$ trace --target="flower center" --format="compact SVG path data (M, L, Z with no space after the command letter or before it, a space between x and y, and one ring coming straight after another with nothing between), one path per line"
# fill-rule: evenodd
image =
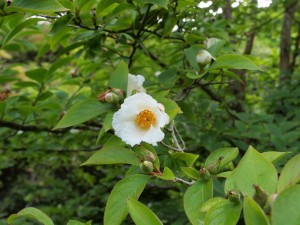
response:
M137 116L135 120L136 123L140 128L145 129L149 129L151 125L154 125L156 120L156 117L154 113L149 110L142 110Z

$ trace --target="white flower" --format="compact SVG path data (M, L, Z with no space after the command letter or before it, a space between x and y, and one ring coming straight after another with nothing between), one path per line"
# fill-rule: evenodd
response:
M145 80L145 78L141 75L135 75L129 74L128 77L127 95L127 97L131 95L133 91L145 93L146 92L144 88L143 89L143 84Z
M221 40L217 38L210 38L208 39L207 39L206 43L206 47L209 48L214 45Z
M164 111L164 106L151 97L151 96L144 93L138 93L126 98L120 109L113 115L112 126L115 130L115 134L119 137L126 143L132 146L139 144L143 141L156 146L158 142L163 140L164 134L161 130L169 121L169 117Z

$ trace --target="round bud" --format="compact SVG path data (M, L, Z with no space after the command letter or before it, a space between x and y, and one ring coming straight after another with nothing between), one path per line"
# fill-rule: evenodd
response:
M210 174L214 175L218 174L219 170L215 164L211 164L207 167L207 171L208 170Z
M237 203L240 202L240 193L238 191L232 190L228 192L227 195L228 200L233 203Z
M147 152L144 158L146 161L149 161L153 163L156 161L156 157L151 151L147 151Z
M199 175L201 180L206 181L209 179L210 179L210 175L209 171L205 168L201 168L199 171Z
M140 168L143 173L148 174L152 172L153 170L153 166L152 162L148 161L145 161L140 164Z
M212 58L213 58L209 52L205 50L199 50L196 56L196 60L200 65L204 66L211 63Z
M118 95L112 92L108 93L105 95L105 100L107 103L111 103L111 104L119 102L119 99Z

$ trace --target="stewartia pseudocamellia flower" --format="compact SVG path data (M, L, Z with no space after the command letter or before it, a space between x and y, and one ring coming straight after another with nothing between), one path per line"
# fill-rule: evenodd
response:
M143 141L156 146L158 142L163 140L164 134L161 130L169 121L169 117L164 111L164 106L158 102L149 95L144 93L138 93L126 98L120 109L113 115L112 127L114 128L115 134L119 137L126 143L132 146L139 144Z

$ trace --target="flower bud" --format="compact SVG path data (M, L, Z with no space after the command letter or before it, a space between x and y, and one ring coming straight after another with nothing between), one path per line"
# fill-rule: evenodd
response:
M149 161L153 163L156 161L156 157L151 151L147 151L145 157L143 158L147 161Z
M212 163L213 164L208 165L207 170L211 173L209 174L215 175L219 173L220 169L220 165L222 161L224 158L225 157L220 157L219 159Z
M214 45L221 40L217 38L210 38L206 40L206 47L209 48Z
M196 56L196 60L200 65L204 66L211 63L212 58L213 58L209 52L205 50L199 50Z
M0 92L0 101L3 101L9 97L9 95L10 91L8 90Z
M253 185L254 189L255 187L255 192L253 196L253 198L263 209L266 204L268 197L269 196L267 192L257 185Z
M119 98L118 95L112 92L110 92L106 94L105 97L105 102L110 103L112 104L117 103L119 102Z
M111 91L112 92L114 93L119 97L120 101L124 100L125 96L125 92L122 90L118 88L112 88Z
M206 181L210 179L210 175L209 171L205 168L201 168L199 171L199 175L201 180Z
M237 203L240 202L240 193L238 191L232 190L228 192L227 195L228 200L233 203Z
M78 77L78 70L75 68L74 68L70 71L71 77L76 78L74 77Z
M152 172L153 170L153 166L152 162L148 161L145 161L140 164L140 168L143 173L148 174Z

